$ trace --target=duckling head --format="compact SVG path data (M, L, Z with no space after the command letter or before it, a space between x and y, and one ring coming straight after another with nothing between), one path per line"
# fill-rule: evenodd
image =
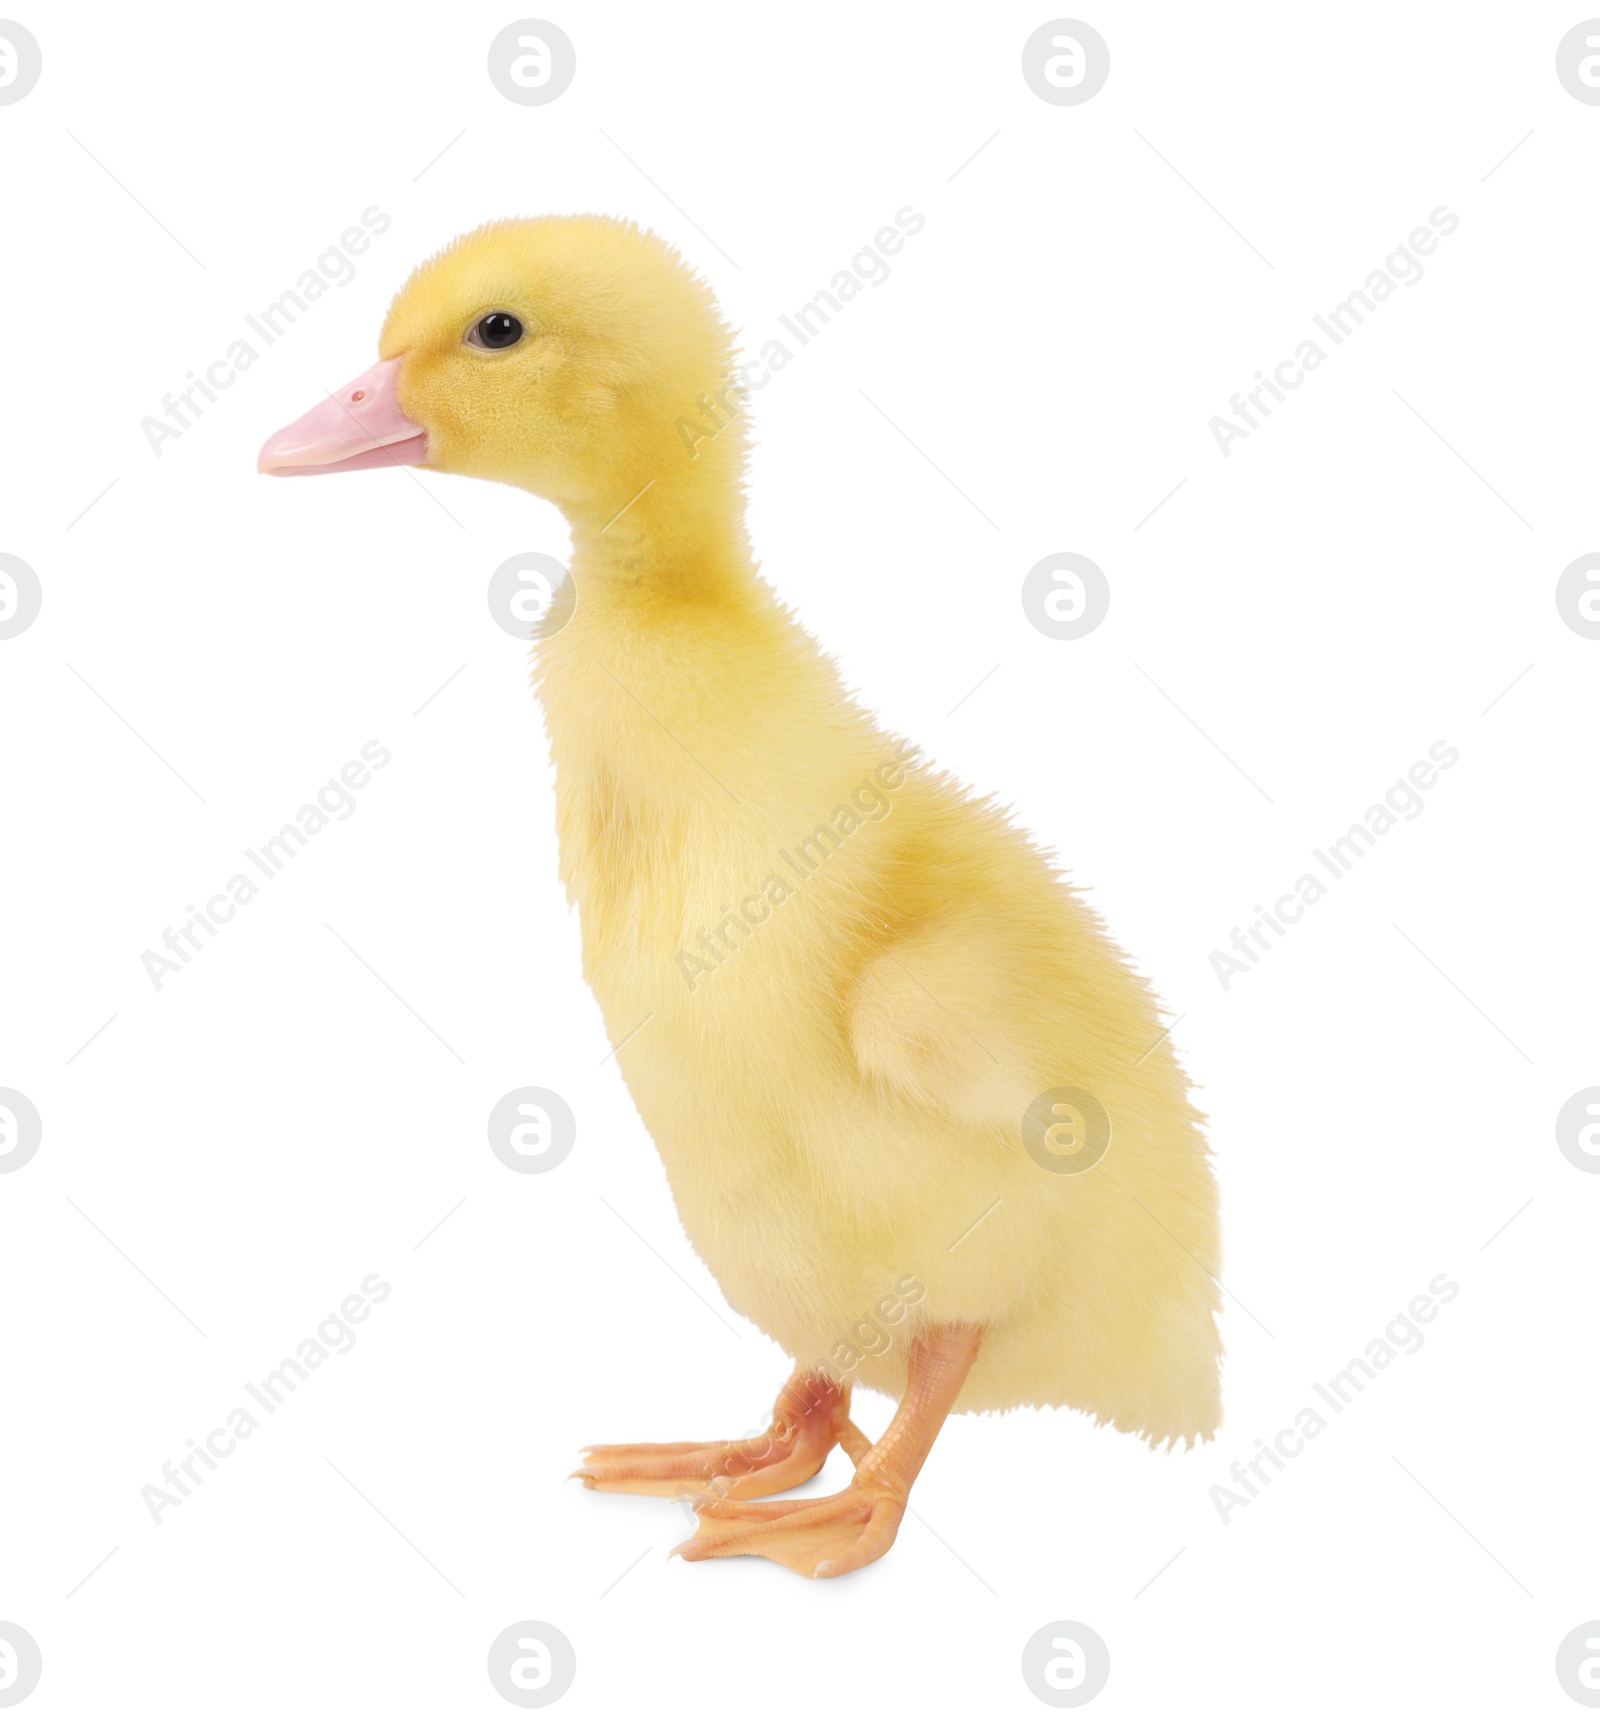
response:
M734 345L709 290L663 241L627 221L583 215L498 222L466 234L416 270L394 300L380 335L379 363L267 441L257 464L263 473L292 477L402 464L514 484L557 503L579 531L596 533L645 488L658 495L641 522L670 499L679 517L735 503L743 461L743 440L726 392ZM722 397L719 434L708 442L684 436L686 423L706 431L705 406Z

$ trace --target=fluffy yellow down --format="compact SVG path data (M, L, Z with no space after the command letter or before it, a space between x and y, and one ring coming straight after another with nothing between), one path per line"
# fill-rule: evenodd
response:
M710 293L662 242L628 224L580 216L508 222L471 233L417 271L389 312L380 352L403 357L401 404L429 433L430 467L505 481L556 501L571 520L575 610L534 649L556 772L562 874L582 916L584 964L637 1107L658 1148L688 1235L732 1304L795 1357L898 1397L915 1328L943 1321L981 1321L983 1346L956 1410L1065 1405L1156 1441L1209 1436L1219 1421L1216 1192L1201 1131L1150 991L1031 840L994 808L923 764L844 690L834 667L759 579L743 532L741 403L725 391L734 349ZM1058 1086L1092 1093L1112 1124L1105 1156L1076 1176L1047 1169L1028 1154L1021 1125L1033 1101ZM491 309L521 317L529 336L504 354L465 346L462 332ZM703 397L724 424L691 455L679 421L708 426Z

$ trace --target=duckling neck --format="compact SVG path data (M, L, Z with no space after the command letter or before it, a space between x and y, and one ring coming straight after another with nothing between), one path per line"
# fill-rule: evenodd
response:
M833 690L815 652L756 576L739 513L680 508L681 499L658 482L604 512L569 508L576 610L537 650L538 677L554 765L562 876L582 915L586 963L592 980L647 942L674 953L679 925L720 885L721 854L697 854L690 841L708 825L719 835L771 777L771 763L789 756L786 715L826 707Z
M648 477L618 504L614 498L565 505L572 537L572 572L580 591L586 586L622 597L700 602L746 600L756 586L754 564L744 527L741 502L718 489L688 485L680 478Z

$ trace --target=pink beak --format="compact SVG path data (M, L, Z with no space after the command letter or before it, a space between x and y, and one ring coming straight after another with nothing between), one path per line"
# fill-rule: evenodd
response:
M324 474L385 466L425 464L429 447L426 431L404 415L398 400L398 377L401 361L397 358L379 363L265 442L258 457L258 470L265 474L288 476Z

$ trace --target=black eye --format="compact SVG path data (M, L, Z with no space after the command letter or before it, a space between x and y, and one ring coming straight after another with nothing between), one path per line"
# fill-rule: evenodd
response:
M489 350L501 350L516 344L524 335L524 326L516 316L501 310L484 315L472 328L467 339L470 344Z

